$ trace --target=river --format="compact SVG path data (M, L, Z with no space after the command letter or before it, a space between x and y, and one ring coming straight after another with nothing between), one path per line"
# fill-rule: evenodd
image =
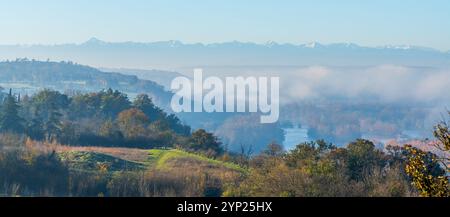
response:
M311 141L311 139L309 139L307 133L308 133L308 129L305 127L300 128L296 127L294 128L287 128L283 129L285 132L285 139L283 143L285 150L291 150L295 148L298 144L305 142Z

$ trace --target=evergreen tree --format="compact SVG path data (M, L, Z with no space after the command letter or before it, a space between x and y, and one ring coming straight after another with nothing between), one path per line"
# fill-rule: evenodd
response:
M162 109L155 105L150 97L146 94L139 94L133 102L133 106L138 109L144 112L150 120L154 125L160 127L158 128L162 130L166 130L169 128L174 132L180 135L188 136L191 132L191 128L189 126L182 124L180 120L177 116L173 114L169 114L165 113Z
M50 141L59 137L61 133L62 124L61 120L62 114L60 113L56 110L52 110L47 121L44 126L46 134L46 138L49 142Z
M44 138L44 125L36 110L35 109L33 117L31 119L28 123L26 131L27 135L33 139L38 140L43 140Z
M107 91L102 91L100 94L101 101L100 108L101 112L109 118L116 118L116 117L120 112L128 109L131 107L130 102L127 96L123 93L117 90L113 91L112 89L108 89Z
M20 108L16 99L12 94L12 93L11 89L8 95L5 99L1 108L0 113L0 130L2 131L6 131L18 133L22 133L24 129L23 124L23 120L19 115L19 108Z
M150 97L146 94L139 94L133 102L133 106L138 109L142 111L149 117L152 122L155 121L163 119L166 115L162 109L161 109L155 105Z

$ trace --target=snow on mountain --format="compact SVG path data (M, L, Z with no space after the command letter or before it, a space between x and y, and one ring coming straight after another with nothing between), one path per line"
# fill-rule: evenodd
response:
M302 45L302 47L311 48L318 48L323 47L323 45L317 42L312 42Z
M40 45L21 46L17 45L0 45L0 60L12 60L26 57L30 59L44 60L48 59L59 61L67 60L99 67L118 68L131 68L176 70L180 68L189 68L203 66L220 66L271 65L275 66L288 65L317 65L350 66L379 65L384 64L397 65L446 66L450 65L450 53L422 47L407 45L391 45L376 47L361 46L350 42L344 43L322 44L318 42L313 42L299 45L269 41L265 43L259 43L235 41L215 43L185 43L176 40L153 42L106 42L94 37L85 42L80 44Z

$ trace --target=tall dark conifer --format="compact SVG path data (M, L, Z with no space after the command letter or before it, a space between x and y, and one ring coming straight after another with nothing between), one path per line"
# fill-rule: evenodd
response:
M22 133L24 131L23 120L19 115L19 110L20 106L19 106L15 96L12 94L12 90L10 89L8 96L5 98L0 110L0 130L2 131L6 131L18 133Z

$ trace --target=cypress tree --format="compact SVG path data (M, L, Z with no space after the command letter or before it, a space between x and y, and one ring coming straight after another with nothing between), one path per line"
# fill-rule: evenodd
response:
M19 133L23 133L24 129L23 124L23 120L19 115L19 109L20 107L16 99L13 95L11 88L8 95L5 99L2 106L0 110L0 130L3 131Z

